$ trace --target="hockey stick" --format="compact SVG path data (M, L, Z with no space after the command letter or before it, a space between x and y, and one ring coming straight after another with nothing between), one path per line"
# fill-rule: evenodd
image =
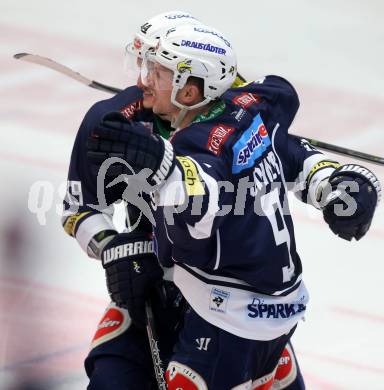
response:
M167 387L164 376L164 372L159 350L154 317L150 300L148 299L145 303L146 330L153 364L154 372L158 387L159 390L167 390ZM143 214L141 210L135 206L130 205L128 202L124 201L126 213L126 225L129 231L137 227L137 224L141 222ZM132 221L135 223L132 226Z
M303 139L310 143L313 146L319 149L325 150L343 156L347 156L352 157L356 159L369 162L375 164L380 165L384 165L384 157L381 157L365 153L335 145L327 143L317 140L297 135L291 134L294 137L298 139Z
M44 66L63 74L85 85L95 89L114 94L123 91L121 89L103 84L85 77L71 69L48 58L37 55L26 53L19 53L12 56L16 59L19 59ZM305 140L315 147L341 155L345 155L360 160L367 161L374 164L380 165L384 165L384 157L381 157L365 153L335 145L323 142L318 140L305 137L298 135L292 135L297 138Z
M167 386L164 377L164 372L158 346L158 339L155 331L155 327L153 314L151 306L149 302L147 301L145 306L147 323L146 328L152 357L155 375L159 390L167 390Z
M48 58L37 55L26 53L19 53L12 56L16 59L21 59L21 60L41 65L49 68L65 75L83 84L92 88L106 92L115 94L122 91L121 89L106 85L93 80L89 79L78 73L68 67Z

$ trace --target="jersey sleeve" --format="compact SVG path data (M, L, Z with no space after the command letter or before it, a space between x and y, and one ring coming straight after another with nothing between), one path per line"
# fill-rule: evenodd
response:
M87 160L87 144L88 136L99 123L107 112L118 111L128 119L134 120L148 126L152 125L153 115L151 111L145 110L142 104L142 91L135 86L131 86L109 99L98 102L92 106L83 119L77 134L72 151L69 169L67 191L64 201L64 214L62 220L64 230L71 236L76 238L80 245L89 255L94 257L93 253L89 251L89 244L92 238L98 234L110 230L115 230L112 220L114 209L113 203L120 199L126 186L123 182L108 188L109 181L89 164Z
M64 201L64 214L62 220L63 227L66 233L73 237L77 240L84 251L88 253L88 245L93 236L105 230L115 230L112 221L113 211L114 193L110 190L104 191L104 183L100 183L98 190L97 174L88 163L87 158L86 143L90 132L99 120L100 114L98 105L94 105L89 111L82 122L75 140L71 156L67 184L67 192Z
M286 153L282 153L283 159L282 163L286 179L290 189L294 192L297 198L320 209L319 200L319 194L320 184L324 182L340 164L326 155L316 149L305 140L294 136L288 135L286 138Z
M273 75L268 75L254 82L246 83L239 87L230 89L224 94L223 99L228 103L230 103L247 111L255 117L259 112L265 121L269 121L270 117L275 123L278 121L281 128L288 132L289 127L294 119L300 104L298 95L294 87L285 79L281 77ZM271 111L271 106L274 109Z

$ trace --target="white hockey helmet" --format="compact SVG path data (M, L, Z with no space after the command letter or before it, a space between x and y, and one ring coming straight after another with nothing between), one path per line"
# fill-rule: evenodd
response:
M202 24L198 25L183 25L170 29L164 36L160 37L155 53L148 53L149 61L153 61L173 71L171 102L176 106L185 110L190 110L203 106L221 96L226 90L230 88L236 77L237 71L237 62L236 55L228 39L223 36L221 32L211 27ZM184 87L189 77L198 77L204 81L204 100L201 102L192 106L185 106L176 101L176 96L178 91Z
M132 42L127 45L126 50L138 57L142 58L149 49L154 49L156 46L160 37L166 33L170 29L184 24L193 25L202 24L188 12L180 11L168 11L155 16L146 21L135 34Z
M145 22L134 35L133 40L126 45L124 64L129 83L135 84L140 74L141 61L148 50L154 50L160 37L166 33L171 28L184 24L197 25L201 23L188 12L180 11L168 11L155 16Z

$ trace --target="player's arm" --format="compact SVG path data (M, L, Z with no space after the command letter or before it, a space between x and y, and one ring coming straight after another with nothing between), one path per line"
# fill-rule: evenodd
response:
M171 144L162 138L153 134L147 129L139 124L127 121L115 114L106 116L94 135L99 139L108 140L112 150L128 163L136 174L136 180L143 179L152 186L150 190L155 190L155 203L159 206L163 206L170 238L182 246L190 246L192 239L197 246L205 244L204 239L209 238L217 227L216 217L222 203L232 203L226 199L232 196L233 192L220 191L219 183L225 175L224 171L229 169L226 164L210 153L206 153L186 155L176 155ZM92 158L95 150L92 146L88 151L88 155L97 167L98 162Z
M284 140L284 150L279 152L282 156L281 162L284 173L289 189L293 191L298 199L315 207L320 209L321 191L322 187L328 180L333 171L340 166L339 162L330 158L310 145L307 141L298 139L288 134Z
M62 219L62 224L65 232L75 239L81 247L90 257L99 258L102 249L112 235L117 233L112 220L114 209L113 204L117 199L117 188L103 189L108 183L108 178L98 181L98 170L89 164L86 155L86 146L89 134L94 126L98 121L98 113L96 104L86 115L78 131L73 147L68 175L67 188L67 192L64 201L64 211Z
M74 144L69 172L68 189L64 202L65 212L63 219L63 227L68 234L76 239L89 256L100 260L105 272L107 287L111 300L118 305L127 309L133 322L138 326L144 326L144 307L148 294L156 283L161 280L163 272L154 253L152 237L152 227L144 217L133 232L118 233L112 222L113 210L113 202L120 199L126 184L109 186L120 166L114 164L107 169L103 178L98 177L100 165L95 166L89 163L87 156L87 143L94 128L94 121L90 112L83 121ZM97 160L103 162L103 156L99 152L106 146L101 142L95 139L93 145L97 149L92 156ZM130 211L138 211L132 206Z
M335 234L347 240L354 238L358 240L364 236L369 228L376 208L381 196L381 186L376 176L368 169L356 164L341 165L336 161L329 158L315 149L305 141L299 141L293 137L288 136L288 157L285 161L285 168L288 179L294 183L292 187L299 199L314 206L323 211L324 220Z
M128 88L109 99L98 102L92 106L85 116L77 134L72 153L68 177L68 190L64 202L65 213L62 220L65 231L77 240L84 251L92 257L99 258L101 249L105 239L116 230L112 222L112 217L114 210L112 204L119 199L126 186L123 182L107 187L111 180L107 177L115 169L119 169L118 164L110 165L105 175L98 175L101 162L97 169L87 161L87 148L88 136L99 123L105 112L118 109L125 117L135 117L146 122L152 120L152 115L144 111L141 103L142 91L135 86ZM104 148L103 143L98 146Z

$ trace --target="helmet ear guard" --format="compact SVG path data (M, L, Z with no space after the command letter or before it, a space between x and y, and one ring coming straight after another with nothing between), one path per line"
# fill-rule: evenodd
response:
M198 61L194 60L185 60L187 61L182 61L177 64L177 71L174 72L173 82L172 83L173 87L171 97L171 102L179 108L189 110L195 109L205 105L211 101L216 99L211 97L210 97L206 90L207 86L207 79L204 68L198 71L199 67L202 67L202 63ZM203 91L203 95L204 99L200 102L192 106L186 106L178 102L176 98L178 91L182 89L186 85L188 81L192 77L200 78L203 82L204 87ZM195 71L192 74L192 69Z

